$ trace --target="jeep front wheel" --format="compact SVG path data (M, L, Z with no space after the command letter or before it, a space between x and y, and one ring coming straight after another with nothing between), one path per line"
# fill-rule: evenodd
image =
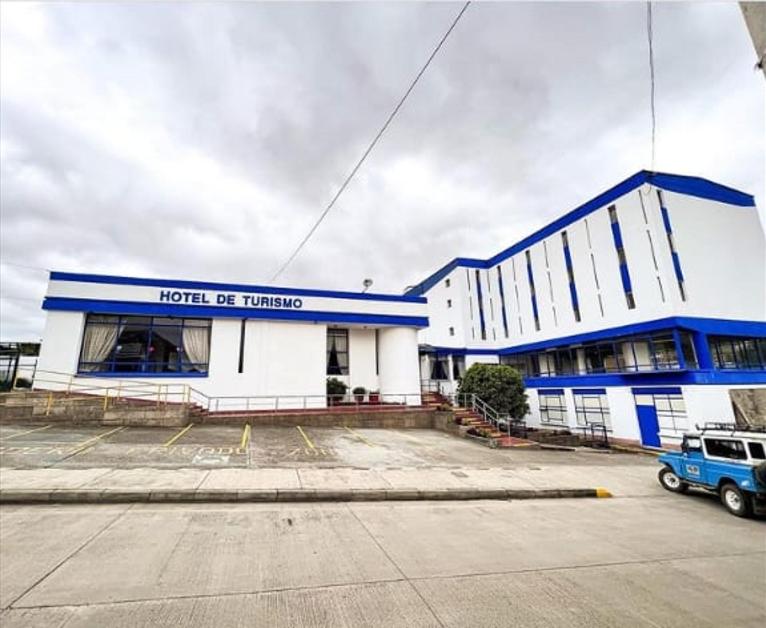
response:
M685 493L688 489L688 484L682 481L680 477L669 467L665 467L659 471L658 477L659 481L663 488L669 491L677 493Z
M751 508L750 497L735 485L730 483L723 486L720 492L721 501L731 514L740 517L745 517L749 515Z

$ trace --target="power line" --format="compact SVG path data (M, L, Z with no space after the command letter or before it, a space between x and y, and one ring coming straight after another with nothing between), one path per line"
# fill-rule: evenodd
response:
M649 57L650 81L651 85L650 98L651 120L651 171L655 171L655 150L656 122L655 99L655 73L654 64L653 41L652 6L652 1L647 1L647 33Z
M308 232L287 260L277 271L270 280L271 283L279 277L295 258L320 225L373 149L399 111L421 77L424 73L471 3L469 0L463 6L433 51L383 125L335 194Z

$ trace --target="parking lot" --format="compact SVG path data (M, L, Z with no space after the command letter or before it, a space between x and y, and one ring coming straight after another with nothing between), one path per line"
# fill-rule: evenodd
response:
M525 449L495 450L478 443L433 430L332 428L294 427L251 427L246 424L222 426L193 425L182 428L153 428L96 426L84 427L49 424L0 425L0 466L23 469L45 467L80 468L101 467L124 468L147 467L161 468L330 467L370 468L413 467L463 467L488 468L535 464L575 464L579 465L632 464L654 464L651 458L632 455L531 450Z

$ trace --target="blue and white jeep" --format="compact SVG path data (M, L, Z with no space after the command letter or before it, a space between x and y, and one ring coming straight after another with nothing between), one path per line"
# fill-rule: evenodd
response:
M704 427L683 435L682 452L670 452L662 454L658 459L663 466L658 475L659 482L667 490L678 493L685 493L689 487L697 487L718 493L722 502L732 514L743 517L753 514L766 514L766 428L743 427L724 423L706 423Z

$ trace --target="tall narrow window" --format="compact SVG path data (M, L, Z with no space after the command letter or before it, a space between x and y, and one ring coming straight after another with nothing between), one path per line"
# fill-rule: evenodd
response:
M565 230L561 232L563 251L568 280L571 303L572 305L575 321L580 322L581 318L578 298L574 275L573 266L569 245L567 233Z
M246 318L241 321L240 339L239 350L238 369L238 373L243 373L244 361L244 353L246 334Z
M327 375L349 375L348 329L341 329L327 328Z
M477 269L475 273L477 292L478 307L479 311L480 327L481 339L486 341L486 328L483 304L482 289L481 279L480 275L480 271Z
M615 247L617 252L620 275L628 309L635 309L635 303L629 271L623 243L617 211L615 205L610 205L608 210Z
M509 336L508 324L506 310L506 306L502 273L501 267L498 264L497 271L499 291L501 302L502 322L503 324L504 334L507 339Z
M674 270L678 285L680 294L682 301L686 301L686 295L684 277L681 268L679 255L676 249L675 242L670 221L669 213L664 203L662 192L657 189L657 193L660 204L663 222L672 259Z
M533 273L530 252L528 249L525 253L526 259L527 273L530 292L532 309L535 325L535 329L539 332L540 326L539 313L537 303Z

